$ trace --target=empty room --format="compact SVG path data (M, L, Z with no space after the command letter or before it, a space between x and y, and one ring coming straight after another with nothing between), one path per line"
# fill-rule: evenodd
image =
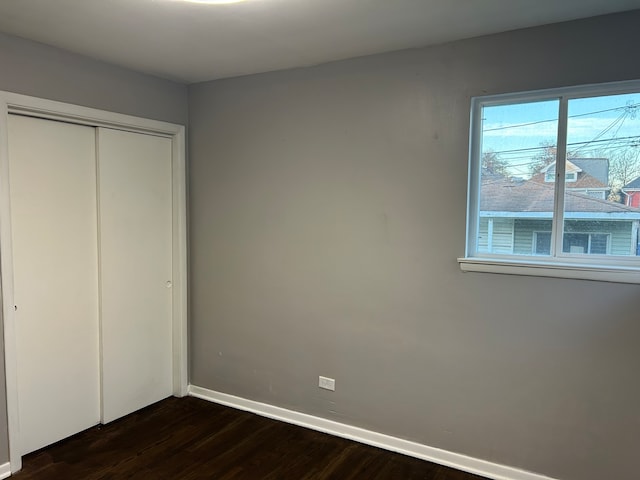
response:
M2 335L0 346L0 478L31 479L408 480L637 480L640 445L640 76L640 0L4 0L0 2L0 266Z

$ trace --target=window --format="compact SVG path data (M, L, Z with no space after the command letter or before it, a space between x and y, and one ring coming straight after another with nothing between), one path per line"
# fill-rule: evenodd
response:
M563 251L573 253L600 254L604 255L609 253L608 244L609 246L609 234L582 233L565 233L563 241Z
M533 252L537 255L549 255L551 250L551 231L547 232L535 232L534 237Z
M554 182L555 180L555 169L553 165L545 172L545 182ZM566 182L575 182L577 179L577 172L566 172L565 174L565 178Z
M570 253L597 254L609 254L609 242L610 234L598 233L565 233L563 240L563 253ZM534 232L534 240L533 253L536 255L549 255L551 247L551 231L547 232Z
M605 199L605 191L603 190L587 190L586 193L588 195L596 198Z
M472 102L472 124L470 146L468 232L466 256L460 260L462 270L495 271L599 279L603 278L616 280L616 272L624 272L625 281L640 282L639 232L640 228L640 208L626 205L623 187L640 175L640 82L620 83L474 98ZM508 271L511 265L517 265L517 271ZM596 272L608 271L604 278ZM528 271L526 267L535 268L537 272Z
M555 171L553 170L547 170L547 172L545 172L545 181L548 182L554 182L555 180Z

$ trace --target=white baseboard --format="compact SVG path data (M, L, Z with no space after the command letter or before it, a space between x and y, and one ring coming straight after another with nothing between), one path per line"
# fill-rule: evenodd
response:
M281 421L344 438L391 451L396 452L495 480L555 480L550 477L503 465L432 447L391 436L302 413L222 393L196 386L189 385L189 395L216 403Z
M9 477L11 476L11 472L10 463L8 462L0 465L0 479L4 479Z

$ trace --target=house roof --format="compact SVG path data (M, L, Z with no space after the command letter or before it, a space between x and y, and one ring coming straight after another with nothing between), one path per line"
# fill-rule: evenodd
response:
M498 175L487 174L483 172L481 189L480 210L485 211L508 212L552 212L554 204L554 184L535 181L517 181ZM593 197L588 195L567 190L565 194L565 211L579 213L623 214L627 213L640 214L640 209L626 206L618 203Z
M606 186L609 181L609 160L606 158L571 158L570 162L580 168L585 173L595 178L601 182Z
M623 189L628 190L632 190L639 189L640 191L640 177L637 178L633 180L623 187Z
M582 169L573 163L571 161L567 160L565 170L567 173L572 172L582 172ZM546 172L549 170L555 172L555 163L557 162L553 162L551 163L541 170L541 172Z

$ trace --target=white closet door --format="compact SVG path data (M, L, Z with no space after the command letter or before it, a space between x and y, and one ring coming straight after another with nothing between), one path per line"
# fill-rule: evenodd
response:
M10 190L16 316L17 368L21 453L26 454L97 424L100 419L97 242L95 149L95 128L20 116L9 115L9 144Z
M106 423L172 395L172 323L171 319L172 241L171 139L103 128L98 128L98 175L100 263L103 410L102 421Z

